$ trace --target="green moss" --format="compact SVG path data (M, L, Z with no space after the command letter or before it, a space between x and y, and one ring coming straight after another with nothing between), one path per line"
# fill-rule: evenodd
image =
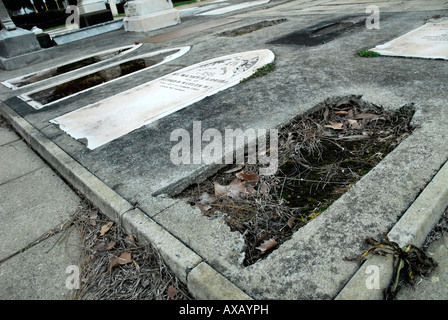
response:
M241 80L240 82L245 82L251 79L263 76L268 74L274 70L275 68L275 62L271 62L273 63L269 63L264 66L260 68L250 76Z
M381 54L377 52L368 50L365 50L357 52L357 55L360 57L376 57L381 56Z
M187 4L195 3L197 1L195 0L186 0L188 1L184 1L173 3L174 8L175 7Z

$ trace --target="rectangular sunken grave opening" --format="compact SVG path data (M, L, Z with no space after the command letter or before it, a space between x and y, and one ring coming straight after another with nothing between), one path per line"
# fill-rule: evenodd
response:
M395 111L386 110L378 106L353 99L346 103L326 106L312 113L296 119L279 130L278 144L279 166L278 171L272 176L263 176L258 174L261 167L257 164L233 165L225 168L202 182L192 185L181 193L177 197L199 208L204 216L221 216L233 230L242 233L246 245L244 266L248 266L265 257L292 236L295 232L321 214L392 151L414 130L410 124L414 111L412 106L406 105Z
M231 30L219 33L218 36L230 37L234 37L239 36L250 33L268 27L280 24L287 21L287 19L278 19L276 20L266 20L253 24L245 26Z
M132 45L105 51L63 64L22 76L3 82L4 85L12 89L16 89L30 85L78 70L91 66L110 59L128 54L137 49L142 45L140 44L136 45Z
M343 35L365 26L365 18L344 18L342 19L326 21L314 25L308 28L290 33L282 37L268 43L270 44L298 45L305 46L316 46L327 43Z

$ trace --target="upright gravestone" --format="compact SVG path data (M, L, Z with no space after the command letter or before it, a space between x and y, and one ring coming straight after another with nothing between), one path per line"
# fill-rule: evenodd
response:
M144 32L162 28L180 23L180 15L179 11L173 8L172 0L130 0L125 5L125 11L126 17L123 22L125 30L128 31Z
M34 33L33 32L16 27L13 21L12 21L2 0L0 0L0 22L1 27L0 34L0 67L3 69L10 70L22 67L29 63L33 62L37 56L30 54L41 50L41 47Z
M113 20L113 16L111 10L107 10L104 0L78 0L78 5L80 17L80 26L81 28Z

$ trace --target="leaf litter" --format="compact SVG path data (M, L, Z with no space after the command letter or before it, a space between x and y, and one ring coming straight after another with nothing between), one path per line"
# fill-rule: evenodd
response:
M411 134L413 129L410 124L414 112L413 105L406 105L397 110L387 110L371 104L361 104L354 100L336 105L328 105L312 113L296 119L279 130L279 169L276 174L269 176L260 176L258 164L247 164L227 167L200 183L189 187L177 196L200 209L203 215L210 217L221 216L234 231L238 231L244 236L246 245L244 266L248 266L265 257L287 240L299 229L316 218L374 167L403 140ZM271 246L265 242L270 240Z
M126 233L121 226L111 221L89 202L85 201L73 215L73 225L80 235L83 246L82 255L79 263L81 280L80 289L73 291L71 299L79 300L189 300L193 299L185 285L169 270L157 249L150 244L141 244L135 235Z

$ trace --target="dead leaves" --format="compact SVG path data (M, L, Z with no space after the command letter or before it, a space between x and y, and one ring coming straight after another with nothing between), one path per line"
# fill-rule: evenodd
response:
M132 262L131 253L125 252L126 253L122 253L119 257L117 254L112 255L109 259L108 271L110 272L112 269L113 268L119 265L124 265Z
M341 130L345 129L343 127L343 123L339 123L331 122L330 123L329 125L324 125L324 127L329 128L336 130Z
M348 129L357 130L362 129L365 125L364 121L371 121L386 120L386 118L377 114L369 112L365 112L357 113L352 109L345 109L332 111L334 115L330 116L330 112L328 108L324 112L323 116L325 122L328 122L322 127L334 130L340 133L345 133ZM365 138L369 136L364 131L362 135L354 135L342 136L339 138L344 139L356 140Z
M113 226L113 222L112 221L105 224L101 227L100 236L104 236L111 228Z
M167 295L172 299L174 299L177 295L179 293L179 289L178 291L172 284L167 290Z
M220 198L227 197L237 200L255 195L256 191L255 187L260 180L259 175L250 170L247 174L244 170L240 171L242 167L238 166L223 173L235 173L235 178L227 185L223 185L214 180L213 184L214 190L214 196L206 192L201 194L198 201L193 205L199 208L204 215L210 216L213 212L214 203ZM266 185L262 184L259 192L266 193L269 191Z
M270 239L265 241L259 246L255 248L263 253L267 253L266 252L273 249L277 247L278 245L277 241L274 239Z
M248 174L243 171L235 173L236 179L232 180L230 184L226 186L222 185L215 181L214 184L215 197L231 197L235 199L240 199L241 197L253 195L255 192L254 186L259 182L259 175L251 171Z
M214 185L215 196L220 197L226 197L224 196L235 198L233 199L238 199L241 197L241 193L244 193L246 189L245 185L240 181L242 180L235 179L227 186L222 185L216 182L215 180Z

